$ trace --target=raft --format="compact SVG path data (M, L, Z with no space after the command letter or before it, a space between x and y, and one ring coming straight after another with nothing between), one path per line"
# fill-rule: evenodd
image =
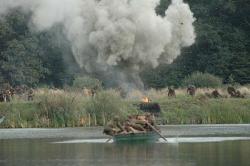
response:
M113 136L113 141L117 143L128 142L154 142L158 141L159 137L160 138L159 134L155 133L157 132L152 131L151 132L141 133L136 133L122 134L118 134Z

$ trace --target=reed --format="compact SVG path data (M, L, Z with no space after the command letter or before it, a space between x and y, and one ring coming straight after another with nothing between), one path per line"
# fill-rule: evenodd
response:
M184 98L180 98L166 100L160 103L162 110L162 123L165 124L221 124L250 123L250 99L235 99L231 98L223 99L216 99L202 98L196 97L194 98L188 97Z
M34 101L29 102L22 98L17 97L9 103L0 103L0 116L4 115L6 117L3 123L0 124L0 127L5 128L47 127L75 127L86 126L105 125L113 117L117 115L124 119L127 115L141 113L133 104L138 104L143 96L147 96L152 99L153 102L158 102L161 107L161 113L159 118L160 124L211 124L234 123L250 123L250 98L248 97L244 99L226 98L221 98L215 99L206 97L204 94L212 89L198 89L196 97L191 97L187 95L185 89L180 89L176 90L177 97L167 97L167 90L157 91L152 89L144 92L136 91L130 93L128 98L124 99L120 97L118 93L114 90L107 90L101 91L94 97L86 96L80 91L71 91L44 89L35 90L35 96ZM245 93L249 93L249 89L246 87L241 87ZM226 90L224 88L219 89L221 93L226 95Z

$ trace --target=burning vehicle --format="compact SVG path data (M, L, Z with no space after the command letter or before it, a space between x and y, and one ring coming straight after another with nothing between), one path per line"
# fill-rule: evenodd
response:
M159 114L161 111L161 109L159 103L155 102L151 102L153 101L148 97L143 97L141 101L138 105L139 110L143 110L142 111L150 113L156 115L154 116L159 116Z

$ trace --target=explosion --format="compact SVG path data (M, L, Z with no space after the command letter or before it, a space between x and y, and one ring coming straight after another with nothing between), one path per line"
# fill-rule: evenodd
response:
M195 41L195 34L193 24L195 20L189 6L181 0L172 0L172 2L166 11L164 17L157 15L155 11L156 6L159 4L159 0L17 0L0 0L0 16L4 18L7 13L13 9L18 8L24 12L30 12L32 15L30 22L30 29L36 32L40 32L49 30L53 27L60 25L63 27L63 32L69 42L75 59L78 65L87 73L91 74L96 73L102 77L106 83L115 84L119 84L122 86L134 86L139 87L143 85L140 79L139 74L144 68L150 66L154 68L163 63L166 64L171 63L176 57L180 55L182 48L192 45Z

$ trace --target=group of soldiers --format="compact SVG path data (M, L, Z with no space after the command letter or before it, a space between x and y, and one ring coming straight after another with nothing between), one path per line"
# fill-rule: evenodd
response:
M227 91L230 96L230 97L237 98L243 98L245 97L240 91L235 89L234 87L230 86L227 89ZM204 94L208 97L216 98L223 97L217 89L215 89L210 93L209 93ZM191 96L195 96L196 92L196 87L193 85L191 85L187 87L187 94ZM168 89L168 96L171 97L176 97L175 90L174 88L170 87Z
M123 122L118 118L120 117L115 116L113 120L110 121L104 129L103 133L107 135L113 136L119 134L139 133L143 133L155 130L158 130L155 124L154 116L149 113L145 113L144 115L138 115L128 116L128 118L124 121Z
M196 87L193 85L191 85L187 87L187 94L191 96L195 96L196 91ZM169 87L168 90L168 97L176 97L175 89L173 87Z
M240 91L235 89L234 87L230 86L227 89L227 91L230 96L230 97L235 98L243 98L245 97ZM215 98L223 97L217 89L215 89L210 93L206 93L204 94L208 97ZM193 85L191 85L187 87L187 94L191 96L195 96L196 92L196 87ZM171 97L176 97L175 91L174 88L170 87L168 89L168 96Z
M243 94L242 95L240 91L235 89L234 87L230 86L227 88L227 91L230 96L230 97L235 98L245 98L245 96ZM222 95L221 95L217 89L216 89L212 91L211 94L206 93L206 96L216 98L226 97Z
M230 85L227 89L228 92L231 97L238 98L245 98L245 95L241 94L241 92L240 91L235 89L235 88L231 86Z
M14 92L13 88L9 89L0 89L0 102L10 102L11 98L14 96Z
M191 85L187 87L187 94L191 96L195 96L196 91L196 87L193 85ZM176 97L175 89L172 87L168 87L168 97Z
M13 87L7 84L8 85L4 85L0 87L0 102L9 102L13 99L15 95L20 96L25 96L25 98L29 101L33 100L34 94L32 89L27 87L28 86L23 85L21 86L17 86L13 88Z

